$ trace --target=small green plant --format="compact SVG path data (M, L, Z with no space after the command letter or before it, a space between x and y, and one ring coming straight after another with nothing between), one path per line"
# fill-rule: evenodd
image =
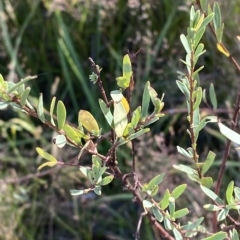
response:
M188 112L187 117L189 124L187 132L191 140L191 145L187 149L177 146L178 152L191 161L192 165L173 165L174 168L186 174L189 179L195 182L197 187L213 202L205 204L203 208L214 213L213 232L204 227L204 217L199 217L193 222L185 220L191 206L176 209L176 202L187 189L187 184L180 184L171 191L165 188L164 194L159 201L157 197L159 186L163 181L166 173L160 173L145 184L140 182L136 171L136 162L134 150L135 139L151 130L149 126L164 116L162 112L164 105L164 94L159 98L157 93L148 81L142 94L142 105L132 109L131 101L134 96L134 74L132 68L132 60L137 58L138 53L131 55L127 54L123 57L122 68L122 75L116 78L118 89L113 90L109 93L105 92L104 84L101 79L101 67L95 64L94 60L89 58L93 71L89 78L92 83L98 85L102 96L98 101L99 107L109 127L108 134L101 129L101 125L88 110L79 110L77 127L67 121L67 110L63 102L53 97L48 112L44 107L42 94L40 94L37 105L32 104L29 98L31 88L25 86L27 82L36 78L38 76L31 76L23 79L17 84L5 81L0 74L0 87L1 109L11 106L20 110L31 116L36 118L59 134L53 139L53 143L61 149L67 144L79 150L78 158L80 159L84 151L91 155L92 165L86 166L76 165L91 184L91 188L70 190L71 195L81 195L93 191L100 196L103 189L115 179L119 179L126 190L133 194L134 199L143 209L135 235L135 239L139 239L139 233L142 217L146 215L162 236L166 239L177 239L177 240L194 238L199 234L203 234L206 240L225 239L239 239L237 230L240 224L239 220L235 220L234 214L239 215L240 205L240 188L234 185L233 180L229 183L225 193L226 203L219 195L219 191L231 141L240 144L240 136L234 130L239 110L240 96L236 102L235 113L231 129L222 124L214 112L217 108L217 99L213 84L209 86L209 97L212 107L213 115L201 117L200 106L203 100L207 104L207 91L199 85L199 73L204 67L198 67L198 60L206 51L201 41L207 27L209 26L217 40L216 48L232 61L235 67L239 70L239 66L222 42L222 38L224 26L221 19L221 13L219 5L215 2L212 7L208 4L207 0L195 1L199 8L197 11L193 5L190 11L190 20L186 35L181 34L180 39L186 52L185 60L180 60L186 67L186 73L179 73L179 79L176 84L185 97ZM215 191L209 189L213 186L214 180L206 174L214 162L215 152L209 151L205 160L200 162L200 154L197 150L199 133L209 122L218 123L221 132L229 139L218 177ZM117 154L118 148L130 142L132 143L132 156L131 169L130 173L124 173L118 165ZM67 165L48 153L43 149L37 146L36 150L41 157L47 161L39 166L38 171L44 167L53 167L57 165ZM99 153L98 146L104 141L108 141L110 146L106 154ZM225 220L225 226L220 229L217 224ZM229 212L234 212L233 217Z

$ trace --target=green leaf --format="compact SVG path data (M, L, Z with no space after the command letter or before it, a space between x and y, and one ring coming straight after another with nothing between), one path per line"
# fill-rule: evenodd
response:
M189 210L186 208L179 210L175 212L173 217L177 219L177 218L181 218L185 216L189 213Z
M49 161L50 162L46 162L40 165L37 170L39 170L46 166L52 167L56 165L57 165L58 161L50 154L46 152L42 149L38 147L37 146L36 150L41 157Z
M211 177L203 177L200 179L200 183L204 186L208 188L211 188L213 184L213 181Z
M200 31L199 29L195 35L194 42L193 44L195 48L197 47L199 43L202 38L203 35L205 31L205 28L201 28Z
M16 90L20 87L21 87L21 85L25 84L27 81L37 78L37 75L33 76L29 76L23 79L21 79L21 81L15 84L10 88L9 88L7 92L8 94L11 93Z
M44 123L45 123L44 109L43 106L43 97L41 92L40 94L37 107L37 113L40 120Z
M96 194L100 196L101 194L101 186L97 185L96 187L95 185L94 191Z
M84 190L70 190L70 194L74 196L79 195L80 195L84 194Z
M53 126L56 126L53 118L53 113L55 105L56 99L56 97L53 97L53 98L50 105L50 120Z
M158 121L160 116L156 116L156 114L154 117L149 120L150 119L145 119L145 123L144 121L143 125L145 127L157 121ZM163 114L162 116L164 116Z
M89 175L90 169L89 169L85 167L82 166L79 168L82 173L87 177Z
M223 209L219 212L219 213L217 217L217 221L221 221L225 219L226 219L227 216L229 212L229 209L225 208Z
M111 112L109 107L107 107L107 106L103 100L101 99L99 99L99 104L102 112L110 127L112 127L113 120L113 116Z
M217 233L212 235L212 236L202 239L204 240L225 240L223 239L227 238L227 233L221 231Z
M156 176L149 182L148 186L148 190L153 190L151 189L155 186L153 185L159 185L163 180L165 176L165 173L162 173Z
M57 115L58 129L60 130L64 127L66 120L66 109L63 102L62 101L58 101L57 106Z
M57 162L56 158L55 158L50 154L46 152L42 149L38 147L37 146L36 150L41 157L51 162Z
M179 198L183 193L185 190L187 186L187 184L183 184L178 186L172 191L171 196L175 199Z
M173 165L174 168L181 171L191 175L197 174L197 171L194 169L190 167L180 164L181 165Z
M145 119L148 115L148 111L150 100L150 95L148 89L150 85L149 81L148 81L145 86L143 94L142 103L142 120L144 121Z
M210 23L214 16L214 13L210 13L203 21L201 25L201 26L198 31L202 30L200 29L205 29L206 26Z
M136 128L141 118L141 106L139 106L139 107L135 109L136 110L132 113L131 124L133 129Z
M182 148L183 147L177 146L177 151L184 156L188 158L192 158L192 157L189 153L189 152Z
M123 76L116 78L117 82L117 85L124 90L125 89L129 87L132 75L133 74L132 69L131 62L130 58L128 54L126 54L123 59Z
M240 135L234 131L227 127L223 124L220 122L219 121L218 125L221 133L230 140L240 145Z
M188 53L186 54L191 54L191 48L185 35L183 34L180 35L180 39L182 43L182 46L183 44L185 51Z
M228 185L226 192L226 199L229 205L234 199L233 198L234 185L234 181L231 181Z
M163 210L169 206L169 199L171 196L171 195L168 189L167 188L162 199L160 203L160 208Z
M183 93L185 94L187 101L191 100L190 99L190 92L188 88L185 83L182 82L178 80L176 80L176 83L179 88L182 92Z
M58 164L56 163L58 162L46 162L42 164L36 169L39 170L40 170L44 167L49 166L47 167L52 167Z
M201 102L202 98L202 88L200 87L198 87L196 91L196 95L195 102L193 108L194 112L196 109L197 108L198 108Z
M144 209L148 208L152 208L153 204L149 201L148 200L144 200L142 201L143 207Z
M123 59L123 76L128 76L128 77L132 76L133 72L132 71L131 61L129 56L130 55L126 54Z
M95 135L99 135L100 130L99 129L98 123L97 122L91 113L85 110L80 110L79 113L78 117L79 121L82 125L83 127L84 125L84 128L90 132Z
M210 151L209 151L206 159L204 163L201 171L203 175L207 172L212 165L214 161L216 154L214 152Z
M170 197L169 200L169 207L168 205L169 209L171 218L173 218L175 211L175 199L172 197Z
M173 229L173 227L170 221L171 220L168 220L165 216L164 218L164 225L165 229L169 231Z
M115 178L113 177L115 176L111 175L109 176L108 176L102 179L102 180L99 184L103 186L106 185L107 185Z
M203 206L206 210L211 211L219 211L221 208L222 210L222 208L216 205L212 204L207 204Z
M100 175L100 168L95 165L93 165L92 169L93 179L94 177L94 181L96 184L101 176Z
M221 43L222 42L222 38L224 27L224 23L222 23L221 26L222 27L220 27L215 30L217 39L217 41Z
M146 129L142 129L137 132L133 134L132 134L125 139L124 138L120 138L120 140L118 144L117 145L118 147L125 144L130 141L144 134L149 131L150 131L150 128L144 128Z
M201 7L205 13L207 10L207 6L208 0L200 0L200 3Z
M183 238L179 231L174 227L173 230L174 235L175 239L176 240L183 240Z
M215 201L219 204L222 204L223 206L224 203L214 192L207 188L201 185L200 186L201 188L206 195L214 201Z
M199 133L206 125L207 123L212 122L216 122L218 121L217 116L208 116L204 118L200 121L200 122L195 131L195 133Z
M184 230L192 230L198 228L200 224L201 224L204 219L204 217L201 217L194 222L190 223L186 225L184 225L181 227L183 231Z
M0 93L2 93L6 91L7 90L7 86L5 81L4 80L2 75L0 73Z
M63 135L57 135L54 139L54 144L58 145L57 146L57 147L62 148L66 145L67 141L65 136Z
M80 145L82 145L81 138L88 139L89 137L82 132L77 129L73 127L68 124L65 124L63 127L64 132L66 136L77 144Z
M232 232L230 229L230 232L231 240L239 240L238 233L235 228L234 230L233 228Z
M126 129L128 123L128 119L127 117L129 110L129 105L126 99L122 94L121 91L115 90L117 91L111 91L111 93L110 94L114 102L114 114L113 112L114 129L116 133L117 137L122 137L125 129Z
M220 8L218 3L216 2L214 2L213 7L214 16L213 21L214 28L215 30L220 27L221 27L222 21Z
M93 165L98 166L96 167L101 168L102 164L102 161L100 157L96 155L92 155L92 161Z
M155 206L152 207L153 214L158 221L161 222L163 221L163 216L159 209Z
M238 187L234 187L234 192L236 200L240 201L240 188Z
M214 86L211 82L209 89L210 100L214 110L218 109L217 108L217 100L215 91Z
M23 107L26 103L28 97L31 89L30 87L27 87L23 92L21 95L20 100L20 105Z

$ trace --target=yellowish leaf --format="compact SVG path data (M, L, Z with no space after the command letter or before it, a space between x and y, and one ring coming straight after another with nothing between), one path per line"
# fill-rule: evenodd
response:
M85 129L94 134L98 135L100 131L99 128L97 121L95 119L91 113L85 110L80 110L79 113L79 121L85 128Z
M217 43L217 49L227 57L231 56L230 55L230 54L227 49L226 49L222 43Z

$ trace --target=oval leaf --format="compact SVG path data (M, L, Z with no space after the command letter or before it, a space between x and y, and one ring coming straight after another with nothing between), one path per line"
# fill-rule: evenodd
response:
M58 101L57 106L57 115L58 129L62 129L65 123L66 119L66 109L62 101Z
M36 150L41 157L51 162L55 162L56 163L57 162L56 158L55 158L50 154L46 152L42 149L38 147L37 146Z
M97 122L91 113L85 110L80 110L79 112L78 119L79 117L79 121L84 127L84 128L90 132L95 135L99 135L99 127Z
M54 144L58 145L57 146L57 147L62 148L64 147L67 142L66 137L63 135L57 135L53 140Z
M44 109L43 106L43 97L41 92L39 98L39 99L37 107L37 113L40 120L44 123L45 123Z
M108 184L115 178L113 177L115 176L112 175L108 176L102 179L102 180L99 184L103 186Z

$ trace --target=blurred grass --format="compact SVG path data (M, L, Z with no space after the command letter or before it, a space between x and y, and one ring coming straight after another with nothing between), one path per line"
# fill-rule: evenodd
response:
M188 21L188 8L191 1L161 0L140 1L112 0L59 1L55 0L17 1L0 1L1 27L0 52L0 71L7 80L13 81L30 74L38 74L39 78L31 84L33 95L37 97L43 91L45 108L49 109L53 89L57 79L60 79L56 92L57 98L63 100L67 108L69 120L76 124L78 111L83 108L91 111L97 119L103 119L96 102L100 95L97 87L89 82L88 76L93 71L87 57L92 57L96 63L102 67L102 79L107 92L116 88L115 78L121 75L122 56L129 50L131 54L142 48L141 52L133 63L135 75L135 97L132 104L136 107L141 101L141 96L146 80L150 81L159 94L165 92L166 109L174 109L183 108L183 98L175 83L177 77L176 72L183 67L178 61L185 54L179 40L179 35L186 32ZM53 152L65 161L72 159L76 161L76 152L69 148L62 152L57 151L51 147L52 133L38 121L8 109L0 113L0 215L0 238L5 240L24 239L133 239L141 209L134 205L128 206L131 198L128 194L122 195L121 183L114 183L103 191L109 196L98 198L94 195L88 195L84 198L72 198L69 193L70 188L83 188L86 184L78 169L68 168L57 168L52 172L38 178L31 177L23 181L18 180L35 172L39 163L34 148L40 146ZM221 107L225 107L225 101L233 102L236 93L237 75L228 61L217 52L210 33L204 39L207 51L202 60L205 68L201 76L201 84L207 88L214 81ZM164 132L168 149L174 149L175 145L188 144L186 132L187 124L184 113L176 113L167 116L154 126L154 133ZM237 0L229 2L218 1L227 12L223 11L226 27L224 40L233 52L239 58L234 38L237 33L240 11ZM204 152L211 147L217 151L220 160L224 143L212 129L207 129L202 136L201 146ZM142 239L160 239L152 229L148 221L144 219L141 234ZM125 149L118 154L120 167L129 168L130 151ZM233 160L228 163L228 175L238 179L236 168L236 157L234 151L231 155ZM21 123L11 121L19 116L28 124L27 128ZM105 152L108 146L103 146L100 151ZM1 180L16 180L8 183ZM217 161L213 174L219 165ZM103 217L102 212L106 213L108 218ZM167 169L161 167L161 173ZM169 150L173 155L175 150Z

